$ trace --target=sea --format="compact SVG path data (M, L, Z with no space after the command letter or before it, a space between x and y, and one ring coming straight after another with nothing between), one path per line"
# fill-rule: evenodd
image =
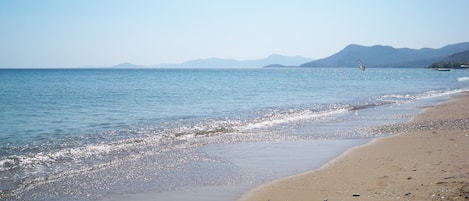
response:
M438 104L461 92L469 91L469 70L438 71L422 68L368 68L363 72L356 68L296 68L226 69L218 69L0 69L0 200L236 200L255 186L284 177L319 168L351 147L362 145L374 139L397 134L375 128L407 122L425 107Z

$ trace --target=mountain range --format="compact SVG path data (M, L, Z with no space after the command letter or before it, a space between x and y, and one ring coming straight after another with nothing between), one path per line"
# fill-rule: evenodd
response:
M111 68L250 68L273 67L341 67L356 67L359 59L368 67L376 68L391 67L404 67L408 68L413 67L427 67L433 63L447 60L450 55L458 55L458 57L463 57L468 54L457 54L469 50L469 42L448 45L438 49L430 48L415 49L405 48L395 48L391 46L376 45L372 46L365 46L354 44L348 45L342 50L328 57L316 60L309 58L298 56L285 56L277 54L273 54L265 58L250 60L241 60L214 58L200 59L192 60L177 64L161 64L149 66L145 66L128 63L122 63Z
M445 46L439 49L427 48L418 49L402 48L396 48L389 46L376 45L368 47L354 44L349 45L337 53L325 58L302 64L300 67L353 67L357 66L357 61L360 60L368 67L426 67L434 62L440 61L446 58L450 55L467 50L469 50L469 42L459 43Z
M200 59L192 60L185 62L177 64L162 64L147 66L131 64L132 63L124 63L110 67L113 68L176 68L258 68L272 64L280 64L284 66L298 66L302 64L314 60L309 58L298 56L285 56L277 54L273 54L265 58L253 60L242 60L226 59L216 58Z
M309 58L298 56L285 56L277 54L273 54L265 58L253 60L240 60L228 59L214 58L191 60L183 63L177 64L162 64L150 66L156 68L257 68L272 64L279 64L287 66L298 66L304 63L314 60Z

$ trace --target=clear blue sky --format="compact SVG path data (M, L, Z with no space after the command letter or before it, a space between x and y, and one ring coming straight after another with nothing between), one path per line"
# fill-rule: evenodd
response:
M352 43L370 46L376 44L419 49L424 47L437 48L450 44L469 41L469 0L463 0L326 0L198 0L78 0L74 1L62 0L1 0L0 5L0 68L63 67L96 66L110 66L125 62L143 65L166 63L178 63L193 59L214 57L244 60L263 58L273 53L291 56L299 55L315 59L326 57L341 50L347 45Z

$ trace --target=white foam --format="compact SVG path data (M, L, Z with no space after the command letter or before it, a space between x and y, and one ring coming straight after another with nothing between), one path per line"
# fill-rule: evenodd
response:
M70 159L74 160L86 158L93 156L98 156L110 153L110 152L128 149L132 145L131 141L125 140L110 144L105 143L101 144L93 144L79 147L62 149L54 152L41 152L33 154L27 155L20 155L10 156L6 158L0 160L0 171L5 171L16 167L31 168L36 167L39 165L51 164L61 160L65 160Z
M415 99L415 95L409 94L386 94L388 95L384 95L378 98L377 99L377 100L385 102L395 103L399 103L404 102L406 101Z
M452 90L436 91L430 91L417 97L416 99L418 100L425 99L441 97L448 96L454 94L460 93L468 90L466 89L456 89Z
M461 82L469 81L469 77L461 77L457 78L458 81Z
M238 129L243 130L248 130L265 128L270 127L281 124L296 122L305 120L318 118L335 115L347 112L349 111L349 108L340 108L338 109L334 109L325 111L321 111L317 112L309 110L305 110L298 112L281 113L268 117L262 119L262 120L249 123L241 128Z
M381 96L382 97L377 98L377 100L386 102L399 103L397 104L411 101L427 99L441 97L448 96L454 94L463 92L469 90L467 89L446 89L448 90L443 90L429 91L419 94L389 94Z

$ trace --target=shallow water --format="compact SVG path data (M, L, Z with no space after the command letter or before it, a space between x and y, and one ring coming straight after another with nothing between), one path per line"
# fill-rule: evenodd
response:
M239 143L221 144L212 144L203 147L197 150L217 158L223 166L232 168L224 168L224 171L231 170L230 176L232 179L222 184L211 184L203 186L197 185L193 185L169 191L159 192L147 192L135 194L128 194L112 196L103 200L195 200L235 200L239 199L241 195L259 184L270 181L274 179L300 173L321 167L322 165L343 152L349 147L360 145L369 141L369 139L349 139L347 140L305 140L283 141ZM204 176L203 173L194 172L194 175L200 176ZM217 172L211 172L211 174L221 174ZM205 169L204 172L210 172Z

